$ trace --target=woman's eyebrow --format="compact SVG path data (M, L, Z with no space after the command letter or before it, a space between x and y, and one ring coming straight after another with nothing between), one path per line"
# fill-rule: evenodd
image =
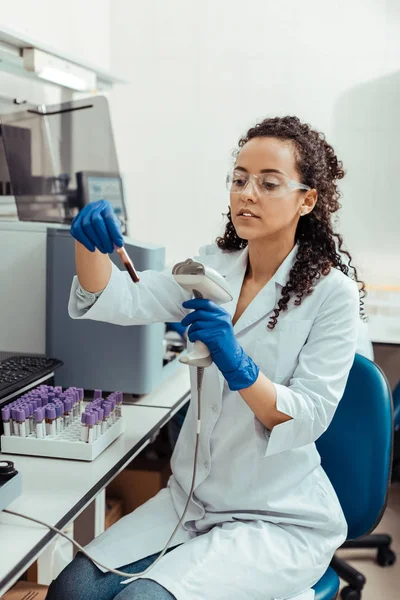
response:
M283 175L285 174L281 171L277 169L263 169L259 172L262 173L278 173ZM237 166L233 169L235 170L239 170L248 173L248 171L246 168L239 166Z

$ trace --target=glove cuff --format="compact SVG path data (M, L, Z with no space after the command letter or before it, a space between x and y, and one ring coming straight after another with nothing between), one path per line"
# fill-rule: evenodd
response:
M238 366L232 372L222 372L228 384L231 391L238 391L249 387L254 384L258 377L260 369L249 356L248 356L241 347L241 352L240 361L238 361Z

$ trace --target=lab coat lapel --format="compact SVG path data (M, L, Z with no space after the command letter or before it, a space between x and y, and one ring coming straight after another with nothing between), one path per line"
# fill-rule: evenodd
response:
M296 244L295 246L280 266L272 278L257 295L249 305L238 320L234 327L234 333L237 335L267 315L273 310L275 306L282 288L287 282L290 271L294 263L297 253L298 248ZM233 317L235 313L242 286L248 263L248 248L246 247L239 255L235 255L232 266L223 274L230 286L233 298L231 302L224 305L224 309ZM218 370L221 396L222 394L225 380L222 374Z
M229 285L232 296L232 301L223 305L223 308L233 317L235 313L244 278L248 263L248 249L247 247L239 253L235 253L232 257L232 263L228 265L225 271L221 273L225 278ZM225 381L224 377L220 371L216 369L218 374L221 398L222 397Z
M233 298L231 302L224 304L223 308L233 317L235 313L248 263L248 249L247 247L236 256L232 264L227 270L224 276L229 285L231 293Z
M297 244L295 246L279 267L271 279L260 291L248 306L234 326L234 333L237 335L256 322L265 317L273 310L278 300L282 288L288 281L289 275L297 254ZM235 307L236 307L240 291L239 289Z
M277 297L277 287L274 280L272 278L264 287L251 302L238 320L234 327L234 333L237 335L250 326L261 319L273 310Z

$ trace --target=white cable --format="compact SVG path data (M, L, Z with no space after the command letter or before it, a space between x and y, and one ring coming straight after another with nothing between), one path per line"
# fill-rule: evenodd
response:
M74 546L95 564L107 571L122 577L131 579L145 575L158 563L165 554L182 523L187 512L191 500L195 485L195 480L197 468L197 459L199 444L199 437L201 417L201 395L202 381L204 372L204 368L198 366L197 371L198 410L198 428L195 447L193 473L191 487L186 505L183 513L178 523L163 550L154 562L146 569L139 573L128 573L115 569L107 567L91 556L79 543L59 529L38 519L7 509L3 509L3 512L32 521L45 527L55 532L71 542Z

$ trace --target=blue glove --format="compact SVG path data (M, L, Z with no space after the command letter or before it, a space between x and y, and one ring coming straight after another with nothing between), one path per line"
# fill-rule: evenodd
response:
M114 245L121 248L124 243L120 221L115 214L109 202L104 200L100 200L89 204L84 207L73 220L70 230L71 235L93 253L97 247L104 254L114 252Z
M233 329L231 317L228 312L210 300L202 299L194 299L183 303L182 307L195 310L186 316L181 322L184 327L189 326L188 335L190 341L194 342L198 340L202 341L208 348L215 363L227 381L230 389L235 391L249 387L257 380L259 373L259 368L245 352L236 339Z

